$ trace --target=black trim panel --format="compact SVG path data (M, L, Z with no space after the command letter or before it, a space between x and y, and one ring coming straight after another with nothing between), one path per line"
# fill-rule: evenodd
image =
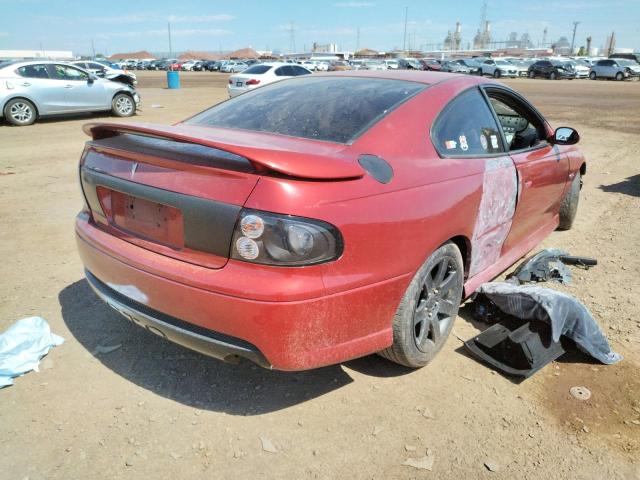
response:
M247 359L265 368L272 369L271 365L257 347L247 341L205 328L168 315L137 302L109 287L87 270L85 270L87 281L97 295L111 307L132 322L168 340L206 355L223 360L228 360L232 357L237 356Z
M91 210L102 213L95 187L99 185L146 200L170 206L178 209L182 212L184 224L185 247L195 250L214 254L228 259L232 236L241 206L214 201L148 186L101 173L85 167L81 167L81 183Z

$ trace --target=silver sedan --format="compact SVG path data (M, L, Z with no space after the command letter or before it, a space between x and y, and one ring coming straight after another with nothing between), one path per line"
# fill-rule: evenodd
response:
M50 61L22 61L0 63L0 116L11 124L18 126L30 125L41 117L53 115L86 112L111 111L115 116L126 117L134 115L140 100L139 96L133 87L122 83L100 78L78 67L63 63Z

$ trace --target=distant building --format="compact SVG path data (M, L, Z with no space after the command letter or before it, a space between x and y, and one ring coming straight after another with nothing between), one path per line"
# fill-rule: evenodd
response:
M339 52L338 45L334 43L324 44L322 45L315 42L314 41L312 48L312 52L317 53L337 53Z
M443 48L445 50L457 51L461 49L461 23L457 22L454 32L449 31L444 41Z
M552 46L553 51L557 55L571 55L571 45L566 37L562 36Z
M473 41L473 48L477 50L483 50L489 48L489 44L491 43L491 26L489 21L485 21L482 31L479 29L476 34Z
M73 60L75 57L72 51L61 51L39 50L0 50L0 59L12 60L19 59L41 59L64 60Z

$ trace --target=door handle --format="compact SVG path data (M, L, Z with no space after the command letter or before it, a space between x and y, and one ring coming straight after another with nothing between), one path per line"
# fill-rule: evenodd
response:
M68 84L63 87L67 89L73 88L73 86L74 85Z
M28 87L31 86L31 83L27 82L23 82L22 84L19 84L24 87Z

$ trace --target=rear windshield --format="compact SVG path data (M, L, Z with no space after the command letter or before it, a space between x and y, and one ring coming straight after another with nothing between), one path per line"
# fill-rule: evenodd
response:
M255 65L250 67L242 72L244 74L262 74L266 72L272 68L271 66L265 65Z
M195 116L185 123L264 132L342 143L349 143L400 104L424 89L426 85L414 82L373 78L335 77L304 77L296 79L283 81L254 90L217 105Z

